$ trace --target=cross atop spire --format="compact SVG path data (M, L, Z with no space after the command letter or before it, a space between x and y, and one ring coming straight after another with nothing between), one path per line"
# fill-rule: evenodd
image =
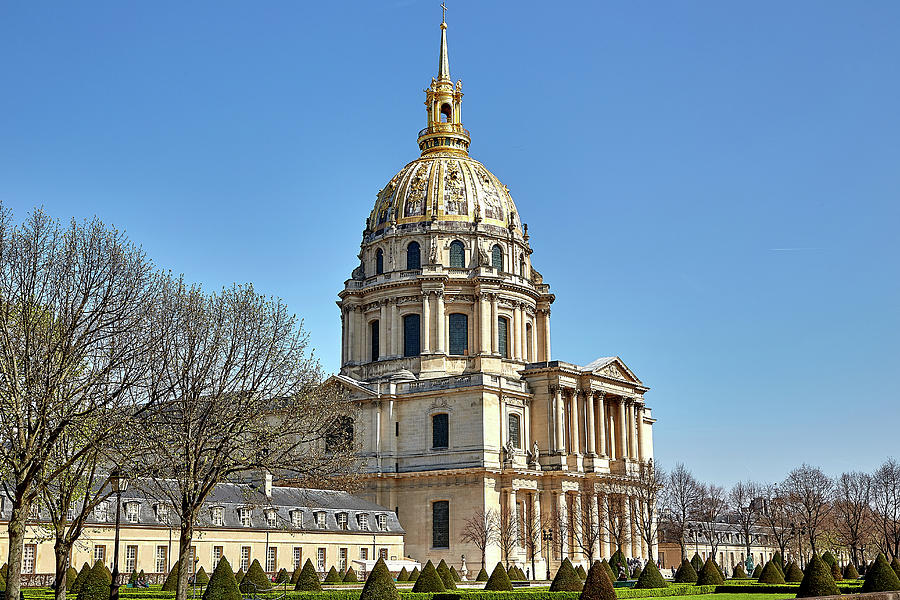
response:
M447 8L444 2L443 1L441 5L442 11L442 23L446 23L446 12Z
M441 39L438 75L437 79L440 81L450 81L449 59L448 57L446 33L447 25L443 19L440 28L441 26ZM441 6L443 13L443 17L445 20L446 11L446 5L442 2Z

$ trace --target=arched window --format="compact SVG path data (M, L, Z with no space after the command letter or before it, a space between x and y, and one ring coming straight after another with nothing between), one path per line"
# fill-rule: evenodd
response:
M441 116L441 122L448 123L452 121L452 107L446 103L441 106L440 112Z
M377 361L379 358L379 348L380 342L379 333L379 321L375 319L370 325L371 356L371 361Z
M383 252L381 248L376 251L376 256L375 260L376 262L375 269L376 275L383 273L383 266L384 268L383 261L384 263L383 256Z
M533 327L529 322L526 326L526 360L529 362L533 362Z
M514 448L519 449L522 447L521 442L521 425L519 414L510 414L508 420L508 437Z
M449 501L435 501L432 506L432 548L449 548Z
M419 242L411 242L407 247L407 264L406 266L407 270L420 269L421 267L421 255Z
M404 357L418 356L420 353L420 316L417 314L410 314L403 317L404 347Z
M491 260L491 266L499 271L503 271L503 253L502 248L498 245L494 245L492 249Z
M463 243L457 240L450 243L450 268L465 268L465 251Z
M449 415L445 413L440 413L432 416L433 439L432 448L437 449L449 448Z
M451 355L466 355L468 352L468 340L467 315L459 313L454 313L449 315L449 351Z
M498 351L501 357L505 358L509 358L509 347L508 340L509 320L505 317L498 317L497 330L498 328Z

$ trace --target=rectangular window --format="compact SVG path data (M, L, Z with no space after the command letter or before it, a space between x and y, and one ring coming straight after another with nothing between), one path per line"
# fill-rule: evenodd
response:
M326 548L317 548L317 569L320 573L325 571L326 557Z
M371 356L371 361L377 361L379 358L379 345L380 341L379 336L379 321L375 320L370 324Z
M163 504L156 504L156 517L158 522L162 523L168 521L168 507Z
M508 433L509 439L512 443L513 447L517 449L521 449L520 424L520 417L516 414L510 414L508 421Z
M386 560L388 559L388 549L386 548L380 548L379 551L379 558Z
M277 520L277 512L274 510L267 510L266 513L266 522L269 527L275 527Z
M420 353L420 316L417 314L411 314L403 317L404 343L404 357L418 356Z
M224 546L214 546L212 550L212 568L215 569L218 564L221 560L223 556L224 552Z
M35 571L37 548L36 544L24 544L21 573L26 574L34 574Z
M339 548L339 571L346 571L348 563L348 548Z
M136 571L138 546L136 545L127 545L125 549L125 573L130 574Z
M468 352L468 338L467 315L458 313L449 314L449 351L451 355L466 355Z
M105 564L106 552L106 545L94 545L94 562L100 561L101 563Z
M344 530L348 530L348 517L347 513L337 513L336 518L337 524L339 529Z
M383 514L379 514L377 517L377 523L379 531L387 531L387 515Z
M94 509L94 518L99 521L107 521L108 505L106 502L100 502Z
M366 547L360 547L359 554L359 558L364 561L369 559L368 558L368 548Z
M298 510L291 511L291 523L294 528L302 528L302 511Z
M277 566L277 548L271 546L267 548L266 565L266 572L271 573L275 573Z
M130 502L125 505L126 520L131 523L138 523L139 519L140 504L136 502Z
M212 510L212 522L213 526L219 527L224 526L224 517L225 511L223 507L214 507Z
M301 567L302 557L302 547L293 547L293 566L294 570Z
M365 530L369 530L368 514L364 513L363 514L359 514L357 518L360 529Z
M246 527L250 527L252 522L251 520L252 512L250 508L239 508L241 526Z
M497 325L498 331L498 351L501 357L505 358L509 358L508 345L508 319L499 316Z
M326 514L320 511L315 513L315 520L317 528L324 529L326 526Z
M167 573L168 569L168 562L167 558L168 552L168 547L164 545L160 545L156 547L156 573Z
M437 548L449 548L449 501L438 501L433 503L432 508L432 547Z
M432 417L433 429L433 439L432 448L439 449L448 448L449 442L448 422L449 416L445 413L437 414Z
M249 568L250 564L251 551L251 547L243 546L241 549L241 554L240 567L246 573Z

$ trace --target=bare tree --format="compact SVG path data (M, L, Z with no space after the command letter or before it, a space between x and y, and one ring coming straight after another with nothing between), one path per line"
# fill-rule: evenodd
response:
M459 541L473 544L480 552L481 560L481 566L486 569L486 549L498 542L500 515L493 509L480 509L464 521L463 527Z
M681 551L682 560L687 559L686 538L687 529L697 510L700 497L700 485L693 475L682 463L678 463L668 476L663 493L663 507L662 515L673 534L678 540Z
M834 504L834 513L836 533L839 541L848 548L853 562L857 569L861 566L859 552L863 542L867 528L871 521L872 478L869 474L860 472L845 472L836 480Z
M141 481L156 498L164 499L177 512L180 522L179 575L176 598L185 600L190 570L188 560L195 524L202 505L218 483L247 477L251 472L268 472L306 484L317 485L353 473L357 469L353 440L353 409L336 387L322 384L321 369L309 350L308 338L297 320L281 301L260 296L249 286L235 286L210 295L173 280L164 294L165 307L154 326L164 333L162 343L154 350L150 391L155 406L140 423L146 451L134 454L133 472L146 478Z
M653 549L659 538L660 521L658 512L658 506L666 484L667 476L664 470L651 459L640 464L633 488L638 529L642 539L647 546L648 557L651 562L655 560Z
M508 569L510 565L510 556L518 545L519 540L518 519L516 514L505 507L499 512L498 523L497 544L500 548L502 557Z
M697 510L697 525L710 547L714 561L719 546L723 541L728 529L721 521L728 508L726 492L723 487L710 484L702 484Z
M8 596L18 597L21 587L21 568L26 519L42 488L83 455L79 451L49 463L63 437L106 409L125 410L129 391L142 373L141 365L152 337L145 314L154 305L158 289L156 275L150 262L123 234L95 220L63 226L36 209L20 227L12 226L9 212L0 206L0 405L0 464L12 510L8 525Z
M590 490L584 489L578 495L579 502L574 503L575 508L580 508L571 515L570 524L574 544L587 559L589 565L595 561L595 553L599 548L599 544L602 534L598 511L597 495Z
M783 557L787 557L787 549L791 540L790 530L794 519L790 504L784 494L777 484L770 484L760 488L765 502L759 516L760 521L767 529L769 534L775 541Z
M533 510L528 511L525 525L524 538L525 546L531 565L532 579L537 579L536 568L536 558L541 546L544 524L543 516L537 513Z
M784 482L783 487L794 512L801 518L806 529L811 550L813 554L817 552L817 539L828 516L830 509L834 486L833 481L820 469L805 463L790 472Z
M551 508L548 519L546 519L548 527L552 534L551 547L555 555L562 560L566 546L568 537L571 531L570 527L571 525L570 520L567 514L567 507L557 504ZM559 498L564 502L565 494Z
M762 498L761 486L754 482L748 481L746 482L738 482L730 489L728 500L736 519L738 528L745 545L746 556L751 556L752 539L753 531L757 524L759 519L760 502Z
M875 472L872 479L872 497L875 519L879 531L880 543L886 554L900 559L900 464L893 458L888 458Z
M627 497L624 493L624 487L616 486L610 486L601 507L605 510L605 518L601 518L601 523L609 538L616 545L616 551L622 551L631 540L629 507L627 503Z

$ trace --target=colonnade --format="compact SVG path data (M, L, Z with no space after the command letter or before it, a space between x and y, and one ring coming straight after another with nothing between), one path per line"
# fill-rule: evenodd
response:
M644 403L636 398L612 395L602 391L572 389L555 386L550 389L551 398L549 422L553 424L551 435L551 450L557 454L576 454L614 459L644 460L643 435Z

